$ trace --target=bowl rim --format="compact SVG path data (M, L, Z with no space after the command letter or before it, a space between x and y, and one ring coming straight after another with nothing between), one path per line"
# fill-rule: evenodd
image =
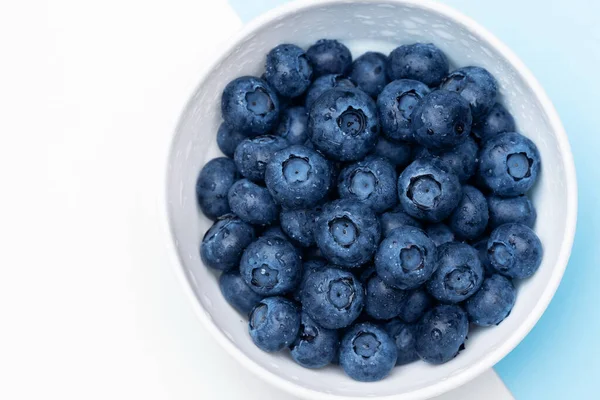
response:
M169 173L174 142L183 123L183 117L192 107L193 93L197 92L209 75L241 41L270 22L304 9L339 4L382 4L405 5L440 14L462 25L466 30L487 42L502 55L528 84L547 115L551 128L555 132L565 167L567 197L566 224L560 250L549 282L539 299L523 322L504 343L491 351L475 363L460 372L434 384L407 393L377 396L372 398L404 400L426 399L443 394L464 384L491 368L518 345L532 329L547 308L559 285L567 265L573 244L577 219L577 184L574 161L567 135L556 110L545 91L531 72L517 56L514 52L477 22L447 5L429 0L295 0L272 9L247 23L236 33L216 52L218 56L204 69L196 86L180 115L166 155L165 175L163 181L165 185L163 209L165 213L162 222L169 247L171 262L182 286L197 316L213 337L231 356L256 375L274 386L287 392L306 399L345 400L357 400L358 396L330 394L307 388L298 383L289 381L262 367L236 347L220 330L206 312L197 298L185 269L178 256L174 230L172 229L168 195Z

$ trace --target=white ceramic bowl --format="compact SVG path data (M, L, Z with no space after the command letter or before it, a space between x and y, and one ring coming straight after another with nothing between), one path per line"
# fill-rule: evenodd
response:
M170 151L167 178L168 218L178 260L178 270L202 321L224 347L242 364L268 382L304 398L335 399L365 397L404 399L421 399L437 395L461 385L491 367L515 347L533 327L549 303L561 279L569 257L576 223L577 191L573 160L566 135L554 108L535 78L512 52L478 24L444 5L422 0L386 0L364 1L324 0L291 3L266 14L249 24L225 46L205 75L182 115ZM221 121L220 100L222 90L229 81L241 75L262 75L266 53L279 43L293 43L306 47L320 38L336 38L348 44L355 58L368 48L387 52L401 44L416 42L433 42L445 52L453 67L476 65L487 68L499 81L500 99L515 117L519 131L533 140L539 148L543 165L541 176L532 194L538 213L536 230L544 246L544 261L535 276L518 284L518 298L511 314L499 327L471 331L465 349L455 359L443 365L433 366L420 362L394 369L389 377L377 383L361 383L350 380L337 366L320 370L309 370L296 365L286 353L268 354L258 349L248 336L246 320L226 303L218 288L217 275L202 264L198 251L201 238L212 222L200 214L195 201L195 181L202 166L212 158L221 155L216 144L216 131Z

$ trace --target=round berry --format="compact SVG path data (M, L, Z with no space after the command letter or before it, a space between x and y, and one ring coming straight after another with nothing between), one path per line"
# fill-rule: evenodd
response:
M352 62L352 56L348 48L336 40L320 39L307 50L306 55L313 67L313 70L316 77L327 74L346 74L350 69Z
M439 305L427 312L417 325L416 332L416 349L419 356L422 360L432 364L441 364L452 360L464 346L465 339L468 333L469 324L467 315L463 309L456 305Z
M281 95L285 97L296 97L304 93L310 84L313 72L312 68L303 49L293 44L283 44L274 48L267 54L265 72L266 81Z
M480 237L484 232L488 224L489 214L487 200L479 190L472 186L468 185L463 185L463 196L461 201L449 218L449 225L459 239L474 240Z
M441 83L444 77L448 74L449 68L448 60L442 51L434 45L430 43L417 43L409 45L402 45L393 50L389 56L388 67L388 73L391 79L414 79L432 87L437 86Z
M246 284L240 275L239 270L231 270L222 273L219 279L219 286L222 294L229 304L246 316L262 299L264 297L256 293Z
M268 352L276 352L292 344L297 338L300 326L300 316L297 307L290 301L281 297L272 297L261 300L251 312L249 318L249 333L254 343L262 350Z
M491 137L492 137L499 133L508 132L514 132L516 128L515 122L513 117L505 108L502 104L496 102L489 112L473 125L472 130L473 135L480 141L484 141Z
M331 363L337 352L339 340L337 330L323 328L314 321L304 311L301 316L301 323L298 338L290 347L292 359L304 368L321 368Z
M314 221L322 210L319 208L307 209L283 210L280 214L280 221L281 227L285 234L296 244L302 247L309 247L315 245L313 233L314 229Z
M422 288L418 288L408 292L402 304L398 317L403 321L409 323L413 323L418 321L422 317L424 313L436 304L436 301Z
M470 105L474 120L485 116L492 108L496 102L498 90L495 78L485 69L480 67L468 66L456 70L449 74L441 84L441 88L450 91L459 93Z
M357 83L357 87L375 99L388 82L386 71L387 57L383 54L376 52L368 52L357 58L353 63L349 75L349 76L353 81Z
M356 88L356 84L351 80L343 75L337 74L328 74L319 77L313 82L307 91L305 101L305 106L307 111L310 111L316 100L324 93L333 88L345 88L347 89Z
M382 236L387 237L391 231L399 227L407 225L422 229L423 227L421 223L417 220L404 212L402 206L399 205L391 210L380 215L379 217L381 228Z
M222 123L219 128L217 134L217 143L219 148L223 154L230 158L233 158L235 151L237 147L247 136L237 131L231 129L224 123Z
M485 279L479 291L466 301L465 308L471 322L480 326L488 326L497 325L505 319L510 313L514 305L516 298L516 291L511 281L502 275L495 274L490 277Z
M537 214L534 206L527 196L521 195L522 196L510 197L505 197L491 196L487 199L489 211L489 225L490 229L494 229L499 226L508 223L520 223L532 228L534 225L537 218Z
M247 179L241 179L233 184L230 189L228 195L229 204L232 211L244 221L256 225L267 225L277 221L279 214L279 207L274 201L267 189L252 182Z
M279 150L288 147L288 142L282 137L267 135L252 138L248 138L242 141L235 150L234 157L235 164L240 173L246 178L256 182L260 182L264 180L266 166L272 155Z
M303 145L308 139L308 113L304 107L289 107L282 111L281 114L280 122L274 133L275 134L287 140L290 145Z
M428 236L432 239L436 246L439 246L445 243L453 242L455 240L455 236L451 229L446 225L442 223L437 223L435 224L431 224L426 227L425 231Z
M200 251L202 261L206 266L223 271L228 270L239 265L240 258L243 251L255 238L255 233L253 227L236 216L232 214L228 214L219 218L205 234L202 240Z
M229 159L224 157L220 157L211 160L203 167L198 177L196 184L196 197L201 210L209 218L214 220L221 216L231 212L231 210L227 199L227 195L231 187L238 178L238 174L235 164Z
M378 320L385 320L393 318L399 314L403 300L406 294L404 290L394 288L386 284L377 274L373 268L368 274L368 277L364 283L366 292L364 309L368 316Z
M398 319L394 319L383 325L383 327L395 344L397 349L397 358L396 365L404 365L412 362L418 360L419 357L416 351L416 325L407 324Z
M412 148L410 144L406 142L393 141L381 136L380 136L373 152L373 155L384 158L393 165L397 167L403 168L411 162Z
M450 149L437 150L429 149L422 147L415 149L414 158L419 158L436 157L442 160L452 169L459 179L460 182L466 182L475 174L479 160L478 156L479 148L476 142L471 137L467 137L465 141Z
M490 264L494 270L501 274L512 278L521 279L527 278L533 275L537 270L541 263L543 252L541 242L533 230L525 225L517 223L507 223L493 230L487 245L487 253Z

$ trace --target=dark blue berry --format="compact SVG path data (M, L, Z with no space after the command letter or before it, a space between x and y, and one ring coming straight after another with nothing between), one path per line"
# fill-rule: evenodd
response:
M487 199L489 211L489 225L490 229L494 229L499 226L508 223L520 223L526 225L532 229L537 218L537 214L534 206L527 196L522 195L515 197L503 197L491 196Z
M244 282L238 270L232 270L222 273L219 279L219 286L222 294L229 304L246 316L262 299L264 297L256 293Z
M352 56L348 48L336 40L320 39L306 51L306 55L312 65L315 77L327 74L346 74L350 69L352 62Z
M281 350L289 346L297 339L300 327L300 315L296 306L290 301L281 297L270 297L260 301L251 312L249 318L249 333L254 343L262 350L268 352L273 352Z
M465 141L450 149L437 150L429 149L421 146L414 151L414 158L437 157L446 163L455 173L461 182L466 182L475 174L479 161L478 156L479 148L476 142L469 136Z
M243 220L251 224L258 225L267 225L277 221L279 214L279 207L272 198L267 189L252 182L247 179L241 179L233 184L230 189L228 195L229 204L232 211L234 213Z
M422 288L417 288L407 293L401 307L398 317L403 321L409 323L413 323L418 321L422 317L424 313L436 304L436 301Z
M301 316L301 323L298 337L295 342L291 345L291 355L294 361L306 368L321 368L331 363L338 350L339 342L338 332L335 330L323 328L310 318L307 313L303 312Z
M496 102L489 112L473 125L472 130L473 135L480 141L484 141L491 137L492 137L499 133L508 132L514 132L516 128L515 122L513 116L506 110L502 104Z
M437 247L445 243L453 242L455 240L455 236L451 229L445 224L441 223L437 223L435 224L431 224L426 227L425 231L430 238L431 238Z
M285 97L296 97L304 93L310 84L313 72L313 70L303 49L293 44L283 44L274 48L267 54L265 71L265 76L267 81L279 94Z
M387 237L391 231L399 227L407 225L412 226L418 228L423 228L422 224L417 220L404 212L403 208L399 205L393 209L380 215L379 217L381 228L382 236Z
M417 325L416 332L416 349L419 356L422 360L432 364L441 364L452 360L464 346L469 326L467 315L463 309L456 305L439 305L427 312Z
M287 140L290 145L303 145L308 139L308 114L304 107L299 106L297 107L293 107L287 108L281 112L281 117L280 122L274 134L275 134Z
M253 136L266 134L276 126L279 116L279 101L274 91L266 81L255 77L245 76L236 79L229 83L224 89L221 101L221 112L224 120L231 130Z
M337 74L329 74L318 77L312 84L307 91L305 101L306 110L309 111L317 99L324 93L333 88L344 88L348 89L355 88L356 84L351 80L343 75Z
M217 143L219 148L223 154L230 158L233 158L235 151L237 147L247 136L237 131L232 130L224 123L222 123L219 128L217 134Z
M399 313L403 303L402 303L406 293L404 290L394 288L386 284L377 274L374 269L369 271L368 277L364 283L366 292L364 309L368 316L377 320L387 320L396 317Z
M391 79L414 79L432 87L439 85L448 73L449 69L448 60L442 51L434 45L430 43L417 43L409 45L402 45L393 50L389 56L388 67L388 73Z
M406 142L401 142L390 140L382 136L380 136L373 152L374 155L385 158L387 160L393 165L397 167L403 168L411 162L412 148L410 144Z
M393 319L382 326L386 331L395 344L397 349L397 358L396 365L404 365L420 359L416 351L416 327L417 326L405 323L398 319Z
M368 52L357 58L353 63L349 75L349 76L353 81L357 83L358 88L374 98L383 90L388 81L386 71L387 57L383 54L376 52Z
M220 157L211 160L203 167L198 177L196 184L196 197L201 210L207 217L214 220L221 216L231 212L227 197L229 191L231 187L238 178L238 175L236 167L232 160L224 157Z
M509 223L500 226L492 231L487 247L487 253L490 264L494 270L501 274L512 278L521 279L527 278L533 275L537 270L541 263L543 252L541 242L533 230L525 225L517 223Z
M219 218L203 237L200 249L201 258L204 264L212 268L220 270L228 270L238 266L243 250L255 239L255 233L253 227L236 216L232 214L227 214Z
M242 141L235 150L234 159L236 165L239 171L244 177L256 182L260 182L264 180L266 166L272 155L279 150L288 147L288 141L281 137L269 135L266 135L253 138L248 138Z
M488 326L497 325L505 319L510 314L516 299L516 291L511 281L502 275L495 274L490 277L485 279L480 290L467 300L465 304L465 308L471 322L480 326Z
M309 247L315 244L313 232L315 218L320 214L320 208L314 208L312 209L306 209L284 210L280 213L280 221L281 227L288 237L296 244L302 247Z
M468 66L456 70L449 74L441 84L441 88L450 91L459 93L470 105L473 117L476 120L485 116L492 108L496 102L498 89L496 80L486 69L472 66Z
M486 199L482 193L474 187L469 185L463 185L463 196L461 201L449 218L448 225L454 232L459 239L474 240L480 237L484 232L488 224L489 217L488 204Z

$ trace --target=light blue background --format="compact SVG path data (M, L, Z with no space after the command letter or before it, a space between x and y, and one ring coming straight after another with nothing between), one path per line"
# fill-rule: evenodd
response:
M589 399L600 399L600 142L600 24L600 0L550 0L544 1L512 0L492 1L470 0L447 0L442 2L450 5L479 22L512 48L532 71L544 87L557 108L567 131L575 158L579 188L579 218L572 256L564 278L551 304L537 325L521 344L495 367L498 373L518 400ZM287 0L229 0L244 21L280 4Z

